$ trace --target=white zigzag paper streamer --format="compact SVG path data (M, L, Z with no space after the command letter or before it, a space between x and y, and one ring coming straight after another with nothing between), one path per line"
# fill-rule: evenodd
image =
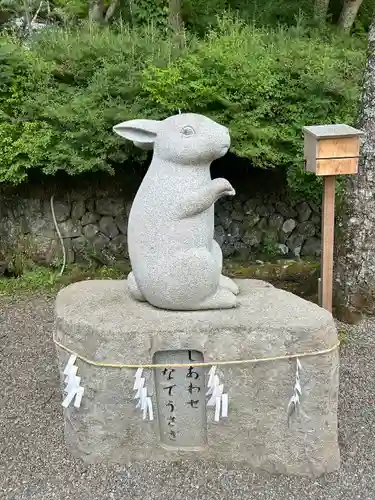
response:
M62 403L63 408L67 408L71 403L74 399L74 407L78 409L80 407L82 399L84 392L84 387L80 385L81 377L77 376L78 367L74 363L76 362L77 356L75 355L71 355L67 363L63 372L65 376L64 383L65 381L66 386L63 393L68 393Z
M138 368L134 377L135 381L133 387L133 391L136 391L134 398L138 400L136 406L138 408L142 411L142 416L143 420L147 420L147 414L151 422L154 418L154 414L153 412L152 399L147 394L147 388L145 385L145 379L146 378L142 377L143 372L143 368Z
M220 418L228 418L228 404L229 402L227 393L223 394L224 388L224 384L221 384L219 377L216 373L217 365L213 365L209 371L209 377L207 385L208 389L205 396L209 396L207 403L208 408L215 406L214 421L219 422Z
M292 415L297 412L300 408L300 398L302 394L299 371L302 370L302 366L298 358L296 358L296 364L295 381L293 393L289 401L287 409L288 419L288 425Z

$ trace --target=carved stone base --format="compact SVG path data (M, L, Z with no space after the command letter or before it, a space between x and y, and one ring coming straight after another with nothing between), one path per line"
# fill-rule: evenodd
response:
M215 406L207 406L207 384L209 367L194 366L198 361L213 362L268 357L323 350L337 344L337 334L332 316L327 311L288 292L280 290L260 280L236 280L240 288L239 307L231 310L184 312L158 310L147 304L134 301L128 295L126 281L81 281L59 292L56 303L55 339L90 360L119 364L188 363L188 367L169 369L145 369L143 375L154 413L154 420L143 419L133 389L135 369L97 367L77 359L78 374L85 389L80 409L75 409L72 403L64 412L66 443L71 453L87 462L120 462L151 460L203 459L227 463L240 461L257 471L315 476L338 469L340 461L337 436L337 412L339 355L337 349L321 355L300 358L301 364L300 379L302 388L301 411L292 415L288 426L287 408L294 389L296 360L281 360L252 364L218 365L216 373L229 399L228 416L215 421ZM69 355L63 348L57 347L61 375Z

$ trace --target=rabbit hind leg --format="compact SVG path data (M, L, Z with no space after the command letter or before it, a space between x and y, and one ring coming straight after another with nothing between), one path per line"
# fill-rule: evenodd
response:
M127 282L128 288L130 293L133 298L139 301L144 302L146 301L136 282L133 272L130 272L127 278Z
M158 256L158 265L154 267L155 271L144 286L146 297L151 304L157 307L176 310L193 310L200 309L199 304L207 298L213 296L219 287L220 277L220 271L211 253L205 248L200 247L184 250L168 256L162 255Z
M195 275L200 277L200 280L206 283L211 280L212 287L208 295L202 296L197 300L192 301L189 308L193 310L222 309L236 308L237 304L236 293L238 293L238 288L232 280L221 275L222 259L222 254L221 249L215 240L216 247L210 253L205 250L192 249L185 257L189 254L190 258L190 263L192 266L190 276ZM226 286L221 286L223 281Z
M213 239L212 249L211 253L215 261L220 269L220 273L222 272L223 260L222 251L218 243ZM239 288L232 279L221 274L220 279L220 286L227 289L236 295L239 293Z
M237 299L235 294L231 292L228 288L224 288L220 286L215 293L211 296L204 299L195 305L194 309L198 310L221 309L228 309L237 307Z

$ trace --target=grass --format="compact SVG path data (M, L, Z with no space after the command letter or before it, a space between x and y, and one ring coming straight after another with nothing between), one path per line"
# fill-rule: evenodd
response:
M338 327L338 338L340 342L340 345L345 345L348 343L347 332L346 328L342 325Z
M63 287L75 282L90 279L125 279L131 267L127 262L110 266L98 266L84 267L77 265L67 266L63 275L59 276L58 270L53 268L34 266L26 270L18 277L0 279L0 296L13 296L22 294L43 293L56 293ZM271 263L264 263L248 265L243 262L232 260L227 260L224 265L224 274L233 278L244 278L261 279L270 282L276 286L287 290L309 300L316 301L317 287L317 278L319 270L318 262L302 261L290 261L282 260Z
M60 277L58 271L52 268L35 266L25 271L22 275L12 278L4 278L0 279L0 296L12 296L21 294L40 293L56 293L62 288L74 282L91 279L124 279L130 270L126 266L122 267L110 267L106 266L98 267L83 267L75 265L73 266L67 266L63 275Z
M274 262L261 262L257 264L246 264L242 262L234 261L228 261L224 263L224 274L232 278L253 279L258 279L268 281L276 287L289 291L307 300L318 303L318 279L320 271L320 263L316 261L298 260L298 261L282 259Z

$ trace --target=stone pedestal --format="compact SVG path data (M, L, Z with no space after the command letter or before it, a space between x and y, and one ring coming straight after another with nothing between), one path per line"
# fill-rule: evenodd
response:
M219 365L216 372L229 398L228 417L215 421L215 407L207 407L207 379L209 367L195 367L194 363L260 358L328 349L337 343L337 334L331 313L288 292L280 290L262 281L250 280L237 280L240 289L239 308L230 310L179 312L159 310L145 303L136 302L128 296L126 281L81 281L59 292L56 303L55 339L90 360L119 364L192 363L186 368L143 370L154 411L154 420L143 420L141 411L137 408L133 389L135 369L95 367L77 358L78 374L85 390L80 409L71 405L64 411L66 443L71 453L87 462L111 462L126 463L130 461L155 460L202 459L230 463L234 461L244 462L254 469L278 473L315 476L338 469L340 460L337 437L337 413L339 356L337 348L323 355L300 358L302 368L300 375L302 389L301 412L292 416L288 426L287 407L294 388L296 360L280 360L253 364ZM63 348L57 347L61 375L69 355Z

